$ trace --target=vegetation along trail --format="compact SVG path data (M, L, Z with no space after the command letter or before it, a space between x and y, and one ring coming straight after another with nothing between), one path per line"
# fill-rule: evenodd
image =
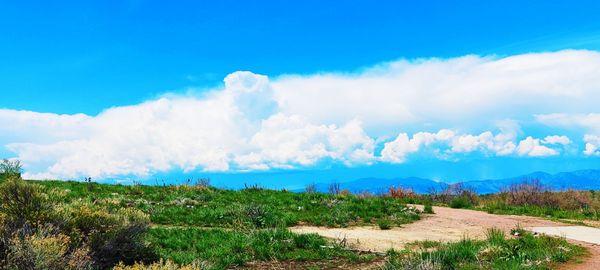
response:
M417 241L424 241L429 240L433 241L450 242L458 241L466 237L474 239L484 239L489 228L497 228L507 233L516 227L530 228L535 227L552 227L571 226L573 225L528 216L504 215L489 214L481 211L440 207L433 207L435 214L424 215L422 219L416 222L387 230L382 230L375 226L365 226L345 228L331 228L311 226L301 226L291 227L292 231L300 233L316 233L325 237L343 241L354 248L359 250L381 252L385 252L391 248L400 250L410 243ZM595 244L567 239L571 242L579 244L587 248L591 255L583 259L582 263L566 264L564 269L600 269L600 247Z

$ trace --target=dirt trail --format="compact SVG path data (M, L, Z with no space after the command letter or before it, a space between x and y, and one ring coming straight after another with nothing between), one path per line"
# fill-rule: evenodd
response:
M480 211L439 207L434 207L435 215L426 215L419 221L389 230L382 230L373 226L366 226L346 228L329 228L309 226L299 226L290 228L293 232L304 233L316 233L326 237L342 241L359 250L380 252L384 252L391 248L400 249L406 244L415 241L430 240L446 242L457 241L465 237L480 239L484 238L486 231L490 228L497 228L509 233L511 229L520 226L524 228L531 227L566 226L571 225L534 217L507 215L498 215L490 214ZM592 257L586 259L584 263L569 265L569 269L600 269L600 247L592 244L578 243L588 247Z

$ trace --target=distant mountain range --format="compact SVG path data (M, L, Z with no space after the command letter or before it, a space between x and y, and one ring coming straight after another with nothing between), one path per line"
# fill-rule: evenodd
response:
M521 183L526 180L537 180L544 185L553 190L573 189L584 190L596 190L600 189L600 170L577 170L579 171L566 172L551 174L543 172L536 172L529 174L510 178L467 181L462 182L464 185L473 189L480 194L494 193L500 191L504 188L516 183ZM377 194L386 192L390 186L408 188L417 193L427 193L433 190L441 191L451 184L428 179L413 177L407 178L395 178L391 179L375 178L363 178L351 181L339 183L341 189L346 189L353 193L358 193L366 191ZM331 183L320 183L316 185L316 189L321 192L327 192Z

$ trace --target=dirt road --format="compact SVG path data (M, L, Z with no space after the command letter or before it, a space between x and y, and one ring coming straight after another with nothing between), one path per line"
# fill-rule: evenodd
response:
M570 226L569 224L560 223L534 217L506 215L496 215L474 210L456 209L441 207L434 207L435 215L426 215L419 221L389 230L381 230L377 227L369 226L345 228L329 228L309 226L298 226L290 229L299 233L316 233L326 237L342 241L359 250L379 252L384 252L391 248L400 249L406 244L415 241L430 240L447 242L460 240L464 237L480 239L485 237L486 231L490 228L498 228L508 233L519 225L524 228L533 227ZM583 264L569 265L569 269L600 269L600 248L595 245L579 242L590 249L591 255Z

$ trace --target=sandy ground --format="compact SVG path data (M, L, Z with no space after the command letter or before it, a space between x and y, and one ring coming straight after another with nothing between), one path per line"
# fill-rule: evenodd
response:
M594 244L600 244L600 229L583 226L562 226L558 227L536 227L526 228L531 231L552 236L563 237L570 239L589 243Z
M345 228L331 228L308 226L291 227L292 231L300 233L316 233L326 237L344 241L354 248L366 251L384 252L391 248L400 249L406 244L414 241L429 240L448 242L460 240L464 237L475 238L483 238L488 228L499 228L508 233L512 229L518 226L525 227L565 226L563 224L537 218L521 216L494 215L479 211L438 207L434 207L435 215L426 215L419 221L389 230L381 230L374 226L369 226Z
M344 228L331 228L308 226L291 227L292 231L300 233L316 233L329 238L344 242L358 250L377 252L384 252L391 248L398 249L403 248L405 244L416 241L429 240L448 242L457 241L465 237L480 239L484 238L488 228L498 228L508 233L518 226L525 228L535 227L539 230L553 231L553 228L545 229L543 227L565 227L574 225L555 222L539 218L533 217L506 215L495 215L479 211L438 207L434 207L434 215L426 215L419 221L389 230L381 230L377 227L371 226ZM592 243L570 240L588 248L591 257L585 259L582 264L569 264L567 269L600 269L600 246ZM590 230L600 230L584 227L587 232L580 232L576 229L566 229L566 232L570 232L585 241L591 239L585 236ZM599 232L593 231L594 235Z

